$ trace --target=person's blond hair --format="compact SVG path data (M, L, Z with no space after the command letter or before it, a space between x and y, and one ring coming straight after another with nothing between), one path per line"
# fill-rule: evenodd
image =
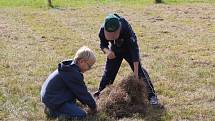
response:
M74 60L76 62L81 59L83 59L89 61L93 63L95 63L96 59L95 55L91 49L86 46L82 46L84 47L79 48L75 55Z

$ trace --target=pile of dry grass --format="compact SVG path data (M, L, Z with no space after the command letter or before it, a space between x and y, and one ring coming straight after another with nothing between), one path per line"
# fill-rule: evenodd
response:
M108 115L113 117L116 118L120 118L132 116L135 112L136 113L144 114L146 110L147 99L147 95L145 85L143 80L135 80L133 76L128 76L130 77L125 78L115 86L110 86L104 90L100 97L97 101L99 111L107 113Z

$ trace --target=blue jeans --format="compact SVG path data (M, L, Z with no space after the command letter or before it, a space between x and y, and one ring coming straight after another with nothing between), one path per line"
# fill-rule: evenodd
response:
M62 106L55 110L49 110L49 114L47 114L53 118L56 118L62 116L63 116L68 119L72 119L74 118L78 119L82 119L86 117L86 112L79 107L75 104L71 102L66 102L68 103L64 103Z

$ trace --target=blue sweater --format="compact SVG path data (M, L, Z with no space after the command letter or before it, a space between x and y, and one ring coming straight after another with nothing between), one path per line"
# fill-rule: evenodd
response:
M134 62L140 61L139 60L139 48L137 43L137 39L135 34L130 25L124 18L119 16L116 13L115 15L119 17L119 21L121 22L121 28L120 35L118 39L114 41L112 39L111 41L107 40L106 39L104 33L104 25L102 25L99 32L100 43L100 47L103 51L104 48L109 48L109 41L111 44L111 49L115 54L116 56L121 55L123 54L121 53L127 54L131 54L132 60Z
M68 102L75 103L77 98L82 104L85 104L89 106L90 108L94 109L96 108L96 104L93 98L89 92L88 91L86 86L84 82L84 78L82 73L80 72L80 68L75 64L74 64L72 60L68 60L66 61L61 62L63 63L58 64L58 69L53 72L44 83L41 90L41 98L43 103L49 108L53 110L55 110L60 107L63 103Z

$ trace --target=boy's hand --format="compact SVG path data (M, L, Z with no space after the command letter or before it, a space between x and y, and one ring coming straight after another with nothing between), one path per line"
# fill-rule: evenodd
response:
M108 48L104 48L103 51L106 55L107 53L107 58L110 59L114 59L116 57L114 52Z
M135 80L139 80L138 72L137 75L135 72L134 75Z
M97 113L97 108L93 109L90 108L87 112L89 115L93 115L93 114Z
M109 50L107 54L107 58L110 59L114 59L116 57L114 52L110 50Z
M138 72L138 68L139 62L133 62L134 68L134 76L135 80L139 80Z
M99 99L100 91L97 91L93 94L94 98Z

